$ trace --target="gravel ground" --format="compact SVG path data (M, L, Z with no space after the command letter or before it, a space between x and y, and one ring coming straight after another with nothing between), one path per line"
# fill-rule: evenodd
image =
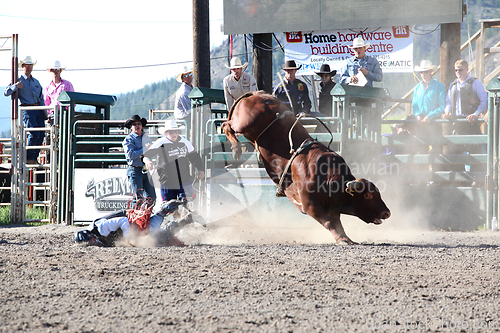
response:
M500 330L499 259L500 232L441 232L368 226L358 221L346 230L351 238L361 243L353 246L335 246L330 233L313 223L292 228L209 224L207 231L198 226L188 227L179 237L191 245L184 248L148 247L147 238L137 247L98 248L72 245L71 238L77 227L52 225L39 227L13 226L0 228L0 332L26 331L35 332L327 332L413 331L486 332Z

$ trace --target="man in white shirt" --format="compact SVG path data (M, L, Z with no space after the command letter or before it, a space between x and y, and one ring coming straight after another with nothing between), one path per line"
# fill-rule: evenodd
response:
M226 67L230 69L231 73L224 78L223 82L224 94L228 112L231 108L231 107L236 100L245 93L258 90L256 80L252 75L242 71L249 63L241 64L241 60L237 57L233 57L230 62L229 68L226 64Z
M192 71L185 67L183 71L176 75L176 80L181 83L181 87L177 90L175 99L174 118L185 121L188 128L189 128L191 121L191 101L188 95L193 90L192 82L193 78L192 75Z

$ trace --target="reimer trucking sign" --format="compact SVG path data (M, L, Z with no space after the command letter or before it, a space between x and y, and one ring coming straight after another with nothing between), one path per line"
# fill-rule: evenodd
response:
M290 32L286 33L287 44L285 47L285 58L288 60L294 60L303 66L297 73L297 75L314 75L321 65L325 63L329 64L332 70L340 70L343 64L344 60L354 55L353 51L349 47L352 43L353 39L357 37L362 37L365 41L370 43L370 47L367 50L367 55L376 57L379 61L384 73L390 73L413 72L413 37L408 25L388 28L381 28L374 30L357 31L345 30L302 32Z

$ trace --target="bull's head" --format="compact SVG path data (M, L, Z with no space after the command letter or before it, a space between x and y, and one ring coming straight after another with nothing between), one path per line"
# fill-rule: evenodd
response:
M353 209L352 214L358 217L367 223L381 224L383 219L389 218L391 214L390 211L381 198L378 188L371 182L365 179L357 179L349 182L346 185L346 192L354 198Z

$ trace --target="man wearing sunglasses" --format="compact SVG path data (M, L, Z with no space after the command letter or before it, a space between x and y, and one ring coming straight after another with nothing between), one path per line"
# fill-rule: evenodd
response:
M233 57L230 62L230 66L224 65L230 70L230 74L226 76L223 80L223 87L227 110L229 111L234 103L234 101L244 94L251 91L258 91L256 80L252 75L243 71L248 64L249 63L242 64L240 58L236 57Z
M420 66L415 66L414 71L420 74L422 80L415 88L412 103L412 114L417 118L417 124L425 124L430 123L431 120L439 118L444 112L445 102L445 87L443 83L439 82L432 77L433 73L437 70L437 66L433 65L430 60L422 60Z
M198 170L196 177L200 180L204 178L204 167L200 155L195 151L193 146L187 139L180 135L181 128L173 118L165 121L164 127L159 128L159 132L166 136L158 139L144 154L145 158L152 158L157 156L157 170L161 187L161 195L164 202L174 199L180 199L193 196L192 184L193 178L190 173L189 163L192 163Z
M477 78L471 77L468 73L468 63L464 60L458 60L455 64L455 73L458 79L451 83L447 93L445 111L444 117L448 119L461 118L467 119L469 123L458 122L453 125L455 134L481 134L479 123L476 120L482 112L487 111L488 101L488 97L483 85Z

